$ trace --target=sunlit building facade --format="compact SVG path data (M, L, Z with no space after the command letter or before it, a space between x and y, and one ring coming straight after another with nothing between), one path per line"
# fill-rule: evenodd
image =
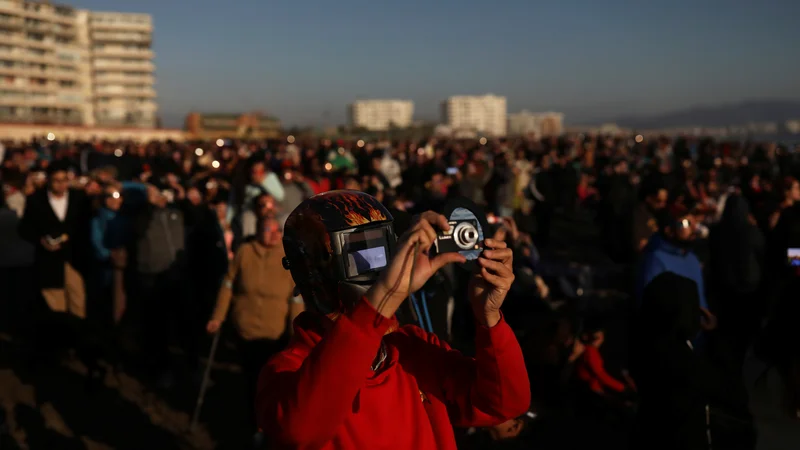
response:
M489 94L482 96L453 96L442 104L442 121L446 124L455 132L471 131L490 136L503 137L507 132L507 101L505 97Z
M50 124L91 126L104 125L151 127L155 126L157 110L151 49L152 23L149 15L116 13L98 13L50 3L18 0L0 0L0 123Z

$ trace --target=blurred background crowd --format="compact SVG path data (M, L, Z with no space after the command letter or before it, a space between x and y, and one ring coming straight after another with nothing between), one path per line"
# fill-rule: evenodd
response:
M754 448L758 433L742 370L754 358L782 381L781 415L800 418L800 341L796 332L798 273L800 238L800 152L793 145L676 137L567 135L549 138L389 141L284 138L270 141L150 142L65 142L45 139L4 145L0 158L0 329L17 350L14 370L34 385L65 358L80 362L81 396L98 395L123 374L133 374L146 391L165 398L186 391L173 409L190 415L202 379L211 335L221 330L224 343L211 377L210 402L201 419L220 448L237 448L257 433L244 418L230 435L214 429L215 405L246 411L248 394L261 363L285 344L302 303L281 263L284 218L305 198L333 189L360 190L378 198L393 213L398 234L407 228L414 214L428 210L441 211L448 199L464 196L485 208L491 228L502 229L515 252L515 284L503 309L523 348L534 397L529 413L492 429L458 430L462 448L576 448L604 443L622 449L633 442L678 440L670 448L707 448L709 431L720 448ZM423 290L435 333L469 354L475 328L465 298L467 272L453 266L436 275ZM93 426L72 424L88 435ZM5 426L11 435L19 423Z

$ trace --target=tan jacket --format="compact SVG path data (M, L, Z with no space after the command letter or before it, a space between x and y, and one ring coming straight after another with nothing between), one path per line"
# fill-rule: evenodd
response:
M231 263L218 296L212 319L224 321L233 301L232 319L235 327L242 338L246 340L265 339L277 339L282 336L287 326L303 309L302 303L292 303L294 283L289 272L282 267L282 259L285 255L282 246L268 248L255 241L242 244Z

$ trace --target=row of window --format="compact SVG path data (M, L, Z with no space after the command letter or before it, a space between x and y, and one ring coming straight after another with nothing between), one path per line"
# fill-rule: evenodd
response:
M105 24L113 24L117 23L124 24L149 24L150 20L149 16L121 15L106 16L100 15L92 15L90 20L92 23Z

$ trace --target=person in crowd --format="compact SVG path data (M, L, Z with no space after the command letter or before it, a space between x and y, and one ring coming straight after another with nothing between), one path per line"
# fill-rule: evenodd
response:
M645 248L651 237L658 232L658 217L662 210L666 207L668 198L668 192L661 181L660 177L648 177L644 182L639 191L640 196L642 199L634 211L633 218L632 234L633 242L632 244L636 254L640 254Z
M34 263L34 246L20 237L18 230L20 219L18 212L5 202L0 200L0 284L4 292L0 304L0 329L21 333L26 333L30 328L30 306L35 298L32 267Z
M249 183L244 186L241 193L237 193L235 199L231 203L234 207L230 208L229 217L233 217L240 214L253 205L253 200L258 196L264 193L271 195L278 202L284 201L285 191L281 179L276 173L268 169L266 164L263 160L253 159L250 165L250 174Z
M551 164L551 156L542 154L539 164L532 177L529 187L529 191L534 203L533 212L536 222L536 234L537 244L542 248L547 248L550 244L550 240L552 224L557 198L557 192Z
M734 448L751 449L755 446L752 423L747 406L747 393L741 378L731 375L731 361L721 362L729 352L723 350L716 354L716 361L711 360L695 349L692 341L701 329L701 310L697 284L692 279L670 272L663 272L651 280L644 289L642 305L635 318L631 341L631 370L639 390L639 404L632 436L632 448L665 449L675 450L680 449ZM732 425L724 426L716 419L720 416L741 417ZM710 341L723 348L724 342L718 339Z
M696 234L696 219L689 208L683 205L676 204L659 216L659 233L653 236L646 247L640 264L637 285L637 297L639 304L643 302L643 291L650 281L663 272L672 272L691 279L697 284L701 308L708 309L702 272L702 268L696 255L692 250Z
M475 150L468 161L464 164L463 169L464 172L459 185L461 195L471 200L478 205L487 205L484 190L493 175L493 161L487 158L485 152ZM404 174L404 180L408 178Z
M318 159L310 159L305 162L306 170L306 181L316 195L331 190L331 181L322 164ZM328 170L332 169L332 165L329 163L325 163Z
M465 260L457 253L444 253L435 257L427 256L438 229L446 230L449 226L445 217L431 212L423 214L398 242L394 255L386 255L388 244L366 240L369 236L391 238L391 217L382 205L364 193L334 192L308 199L288 218L284 240L286 263L309 311L295 320L295 335L288 348L271 359L261 373L256 403L259 424L276 444L289 448L358 448L371 447L455 449L452 424L467 426L493 426L523 414L530 405L530 392L522 354L514 335L499 311L512 280L512 252L500 241L487 239L480 263L481 271L471 281L470 297L478 324L475 358L466 357L414 325L399 328L393 317L408 295L422 287L433 274L447 264ZM361 241L368 246L339 266L333 257L329 232L355 243ZM350 213L345 216L340 208L350 204ZM378 273L370 268L382 266Z
M709 243L710 250L709 273L710 286L714 296L714 310L719 319L720 330L733 344L739 359L743 365L745 352L760 325L761 319L766 311L766 302L759 302L757 295L761 286L766 252L764 237L751 214L746 200L741 195L734 195L727 199L722 219L711 228Z
M124 283L124 272L127 265L127 248L131 234L131 225L127 216L120 214L123 201L123 189L121 185L115 184L108 184L103 191L103 203L91 221L92 264L89 280L89 301L95 305L97 320L102 325L107 325L111 323L119 323L125 310L126 301Z
M58 162L49 166L47 188L33 193L26 201L26 209L19 226L20 235L36 246L36 270L42 294L49 308L56 312L68 313L79 318L85 318L86 313L84 280L81 272L86 268L85 254L82 250L88 242L89 222L91 218L88 197L80 190L67 188L69 183L66 167Z
M276 203L274 199L271 195L264 193L254 199L254 207L243 212L242 215L242 237L246 239L257 234L257 226L259 219L268 216L276 216L282 207Z
M20 218L24 215L26 195L23 189L24 187L26 177L17 170L13 171L6 171L4 177L2 197L4 198L5 206L16 213Z
M584 350L576 366L576 374L579 380L586 384L588 390L601 396L605 396L608 393L621 393L625 391L627 387L623 382L618 380L606 372L603 359L600 349L605 340L605 332L602 328L585 332L581 338L584 344L583 346Z
M27 198L25 211L18 228L20 236L35 246L34 270L38 288L47 308L40 317L41 323L37 337L35 358L51 352L55 339L59 342L73 342L83 362L88 368L88 382L93 383L100 374L96 351L92 346L86 325L82 322L86 317L86 291L84 281L87 268L86 250L89 246L91 207L89 198L83 191L69 188L68 165L60 162L49 164L46 188L36 191Z
M259 221L260 230L256 237L239 247L219 292L214 310L206 328L209 333L217 333L231 311L231 320L239 338L242 364L247 384L247 397L254 433L255 429L255 413L252 407L256 392L256 385L260 369L270 357L285 347L290 324L303 309L302 302L293 296L294 284L291 278L282 268L282 261L285 255L281 245L281 232L279 223L274 217L264 216Z
M301 172L295 170L290 167L283 173L282 179L284 192L285 192L284 198L281 204L281 210L287 212L279 218L282 226L288 216L288 212L292 211L304 200L314 194L313 190L306 182L304 177Z
M147 207L136 217L134 232L136 249L137 277L137 286L145 322L147 323L146 346L153 374L157 376L159 385L166 388L170 387L174 381L173 369L168 348L180 322L179 317L186 313L184 273L185 256L184 252L185 246L183 213L171 205L166 191L160 191L153 185L147 187Z

